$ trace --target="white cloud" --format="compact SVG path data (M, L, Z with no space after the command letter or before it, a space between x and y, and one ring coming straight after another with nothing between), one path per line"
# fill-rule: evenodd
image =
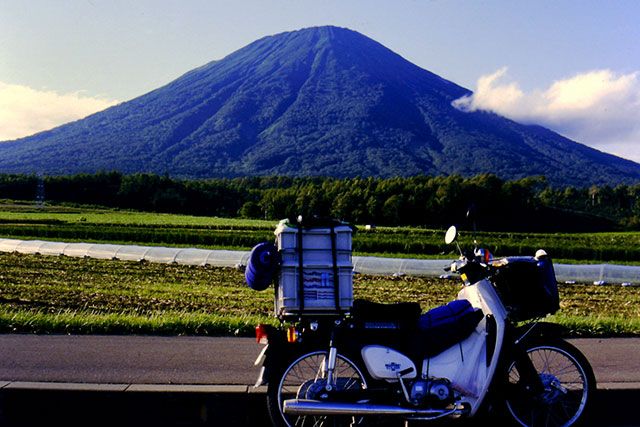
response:
M473 95L464 97L454 101L454 106L464 111L489 110L523 123L536 123L547 127L574 140L591 146L640 163L640 72L619 75L609 70L598 70L582 73L570 78L554 82L547 90L535 90L527 93L521 90L517 83L505 81L507 77L507 69L503 68L492 74L478 79L477 90Z
M9 140L31 135L40 131L47 130L62 124L82 118L116 104L116 101L87 97L78 92L67 94L59 94L54 91L39 91L25 86L8 84L0 82L0 141Z

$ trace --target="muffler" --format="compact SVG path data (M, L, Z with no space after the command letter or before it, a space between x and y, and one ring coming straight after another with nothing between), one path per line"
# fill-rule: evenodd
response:
M410 417L420 417L426 419L435 419L447 416L458 416L467 414L468 410L462 407L458 407L451 409L425 409L405 408L397 406L362 403L325 402L313 400L290 399L283 402L283 413L290 415L348 415L352 416L363 415L392 415Z

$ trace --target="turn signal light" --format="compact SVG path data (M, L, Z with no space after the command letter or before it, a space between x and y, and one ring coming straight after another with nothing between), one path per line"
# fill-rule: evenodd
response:
M492 259L492 255L489 250L480 248L482 249L477 249L474 251L474 255L482 262L486 264L487 263Z
M267 331L264 325L260 324L256 326L256 339L257 343L262 344L268 344L268 336Z
M289 343L293 343L297 342L298 336L298 334L295 328L296 327L289 327L287 330L287 340Z

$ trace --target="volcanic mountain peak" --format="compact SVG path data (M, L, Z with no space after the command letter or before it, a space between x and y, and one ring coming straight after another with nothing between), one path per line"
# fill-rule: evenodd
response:
M125 173L148 172L189 178L230 177L250 175L331 176L406 176L420 174L457 174L469 176L487 172L508 179L544 174L553 185L578 185L630 183L640 181L640 165L592 149L535 126L524 126L488 112L461 112L452 106L453 101L471 92L409 62L377 42L351 30L330 26L304 29L265 37L223 58L190 71L174 81L147 94L78 121L26 138L0 144L0 172L63 174L115 169Z

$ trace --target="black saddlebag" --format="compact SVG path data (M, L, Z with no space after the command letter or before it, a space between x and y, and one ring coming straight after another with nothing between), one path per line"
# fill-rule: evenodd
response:
M351 327L344 329L342 334L343 344L358 354L362 346L372 344L388 346L402 352L407 352L410 337L417 332L417 322L422 312L419 303L407 302L392 304L383 304L360 299L355 299L351 312Z
M356 299L353 304L353 307L351 311L352 317L361 323L394 323L399 325L414 325L422 313L419 303L410 302L406 302L391 304L376 303L368 300Z

